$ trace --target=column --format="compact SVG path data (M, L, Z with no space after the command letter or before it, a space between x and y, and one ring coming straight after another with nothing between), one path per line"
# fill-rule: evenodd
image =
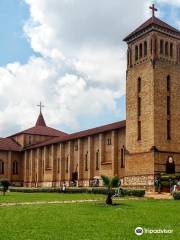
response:
M83 180L83 170L84 164L83 162L82 149L83 151L82 146L82 140L80 139L78 139L78 186L81 186L82 185L81 181Z
M43 179L42 177L43 181L44 182L45 182L45 178L46 164L46 153L47 151L46 146L44 146L43 151L43 160L42 158L43 164L41 165L43 165L42 169L43 173Z
M69 153L69 164L68 175L68 179L70 182L72 178L73 164L74 157L73 154L74 156L73 151L73 143L74 142L70 141L68 143L69 146L68 147L69 151L68 149Z
M11 180L12 166L12 152L10 151L8 151L8 162L7 173L7 177L10 182Z
M99 135L99 176L101 176L101 163L105 161L105 145L104 134L102 133L100 134Z
M24 184L22 185L26 186L27 178L27 151L25 151L24 154L24 175L23 179L24 181L23 180Z
M30 150L30 161L29 168L30 182L30 186L32 186L33 176L33 172L32 174L33 168L33 150Z
M41 181L41 175L40 177L41 172L40 174L41 164L41 158L40 154L41 156L41 152L40 148L37 149L36 160L36 173L37 179L36 177L37 185L38 186L39 186Z
M61 157L60 152L61 144L58 144L57 147L57 162L56 166L57 170L56 178L58 182L58 186L60 187L61 183L60 185L61 177L60 161Z
M88 179L91 180L92 180L92 179L94 176L94 147L93 138L94 137L90 136L88 138Z
M117 135L118 135L116 131L112 131L112 135L111 139L112 137L111 143L112 141L112 150L111 155L112 153L111 157L112 161L112 174L113 176L117 176L118 174L118 140Z
M62 142L60 145L60 151L59 149L60 153L60 174L59 172L60 181L64 181L65 179L65 154L64 145Z
M51 149L52 154L51 159L52 157L51 161L52 175L52 183L54 187L56 183L56 179L57 165L57 150L55 145L52 145L51 147L52 151Z

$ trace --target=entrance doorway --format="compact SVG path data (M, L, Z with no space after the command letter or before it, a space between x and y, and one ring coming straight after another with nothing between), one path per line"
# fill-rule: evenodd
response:
M175 164L173 158L174 157L168 157L168 159L166 163L166 173L169 174L174 174L175 172Z

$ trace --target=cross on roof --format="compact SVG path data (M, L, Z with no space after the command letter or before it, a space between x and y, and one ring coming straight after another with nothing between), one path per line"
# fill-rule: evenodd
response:
M155 15L155 12L159 10L156 8L155 9L155 4L151 4L153 5L149 7L152 11L152 17L156 16Z
M45 107L40 101L40 104L36 105L40 108L40 114L42 112L42 108Z

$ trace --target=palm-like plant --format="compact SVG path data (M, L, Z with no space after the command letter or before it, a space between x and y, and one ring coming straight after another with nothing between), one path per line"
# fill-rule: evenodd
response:
M3 194L4 196L7 191L10 185L10 182L7 180L0 180L0 184L2 187Z
M112 197L113 193L112 189L116 187L119 187L120 185L120 181L119 177L116 176L111 178L111 177L106 176L102 175L101 177L105 186L108 188L108 193L106 201L106 204L112 205Z

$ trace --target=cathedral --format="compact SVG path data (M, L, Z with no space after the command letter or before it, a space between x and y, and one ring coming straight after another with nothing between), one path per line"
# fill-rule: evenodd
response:
M69 134L47 126L40 107L40 113L36 122L35 126L5 138L0 138L0 179L8 179L14 186L35 187L60 187L65 182L67 186L92 186L94 179L98 179L101 186L101 175L114 176L119 176L124 187L154 189L154 177L160 173L180 173L180 31L164 22L155 16L156 8L152 5L152 17L127 36L124 40L127 44L126 106L126 120L71 134Z

